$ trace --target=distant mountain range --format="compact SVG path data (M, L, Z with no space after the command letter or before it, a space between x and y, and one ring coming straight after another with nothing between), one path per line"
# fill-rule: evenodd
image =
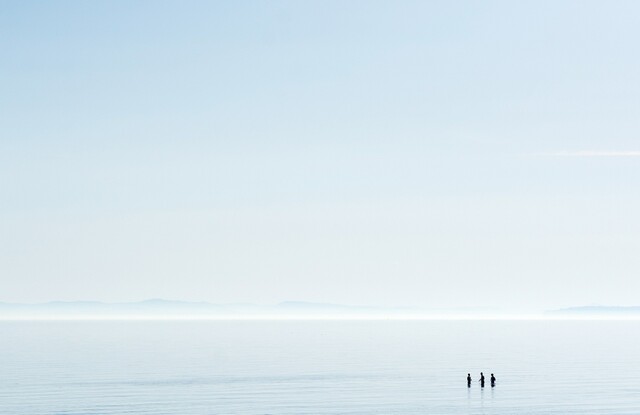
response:
M271 317L298 315L307 316L311 315L380 314L406 312L410 309L402 308L361 307L327 304L299 302L284 302L274 305L261 305L240 303L234 304L216 304L204 302L196 302L176 301L160 299L151 299L146 301L123 303L109 303L90 301L67 302L57 301L35 304L0 303L0 318L17 316L26 317L141 317L149 316L154 317L166 316L171 317L197 316L208 317L225 317L242 316Z
M410 317L448 315L468 315L475 314L484 315L495 314L495 310L490 308L426 309L411 307L390 307L358 306L292 301L288 301L273 305L261 305L241 303L227 304L216 304L205 302L193 302L151 299L138 302L116 303L108 303L93 301L77 301L71 302L57 301L35 304L0 303L0 319L25 318L138 318L184 318L188 317L217 318L274 318L297 317L305 318L342 317L364 318L371 317Z
M138 302L109 303L93 301L57 301L35 304L0 303L0 319L71 319L166 318L203 318L222 319L243 318L247 319L258 318L394 318L543 318L589 318L593 317L616 318L640 318L640 306L633 307L585 306L552 310L541 313L525 314L509 313L489 307L434 309L411 307L389 307L359 306L293 301L288 301L273 305L261 305L242 303L224 304L152 299Z

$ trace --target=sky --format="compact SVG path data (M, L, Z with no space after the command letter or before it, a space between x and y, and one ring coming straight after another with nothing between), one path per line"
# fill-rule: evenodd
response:
M637 305L640 288L640 3L573 1L439 1L172 1L0 1L0 303L63 300L134 301L156 298L223 303L274 303L291 300L359 305L441 307L496 307L507 310L546 309L588 304Z

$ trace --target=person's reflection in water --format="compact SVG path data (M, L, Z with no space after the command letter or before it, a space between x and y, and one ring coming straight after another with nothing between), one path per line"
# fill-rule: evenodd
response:
M467 377L467 383L468 387L471 387L471 383L472 381L470 373L469 373Z
M492 372L490 380L491 384L491 387L494 387L495 385L496 379L493 373Z
M483 387L485 386L485 378L483 374L483 372L481 372L480 375L480 380L479 380L482 388Z

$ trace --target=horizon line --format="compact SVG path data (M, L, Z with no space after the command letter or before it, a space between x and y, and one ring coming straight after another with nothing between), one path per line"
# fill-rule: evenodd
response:
M272 321L640 321L640 315L629 314L625 315L581 315L527 314L461 315L450 314L416 315L362 315L354 314L332 315L291 315L229 315L225 316L205 315L124 315L116 316L94 315L58 316L0 316L0 322L23 321L128 321Z

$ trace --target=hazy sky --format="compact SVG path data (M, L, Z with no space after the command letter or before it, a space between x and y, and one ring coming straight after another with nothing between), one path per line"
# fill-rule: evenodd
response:
M23 302L74 300L132 301L155 297L188 300L271 303L287 300L436 307L479 306L547 308L594 303L628 305L639 302L640 273L640 2L470 2L384 1L198 2L180 1L36 2L0 1L0 301Z

